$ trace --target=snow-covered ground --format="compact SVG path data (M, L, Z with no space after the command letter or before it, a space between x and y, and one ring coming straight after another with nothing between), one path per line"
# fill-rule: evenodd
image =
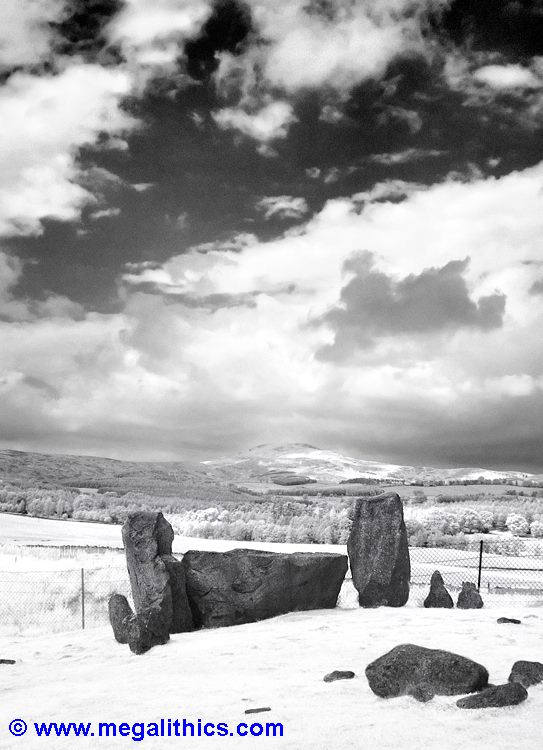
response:
M30 726L33 721L156 722L163 718L228 722L231 727L242 721L283 722L283 738L145 738L140 745L150 748L189 747L273 748L279 750L344 750L364 747L373 750L508 750L513 747L540 750L543 744L543 685L530 688L527 702L511 708L462 711L455 706L455 697L438 697L424 705L407 696L384 701L371 693L364 675L365 665L402 641L448 649L472 658L487 666L493 683L505 682L515 659L543 660L543 609L426 610L409 606L400 609L336 610L295 613L254 624L175 635L168 644L137 657L115 642L109 628L36 638L11 637L2 641L0 657L18 659L14 666L2 666L0 748L117 748L134 746L131 738L39 739L30 729L24 738L10 738L6 724L14 718L23 718ZM352 669L357 677L350 681L323 683L322 676L333 669ZM497 616L520 616L523 625L497 625ZM245 709L269 705L271 712L246 716Z

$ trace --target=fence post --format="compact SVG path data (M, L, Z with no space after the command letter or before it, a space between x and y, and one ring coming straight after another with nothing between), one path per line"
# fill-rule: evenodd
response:
M81 619L82 629L85 629L85 587L84 568L81 568Z
M478 580L477 587L479 591L480 589L481 581L482 569L483 547L484 543L483 540L480 540L479 547L479 552L478 575Z

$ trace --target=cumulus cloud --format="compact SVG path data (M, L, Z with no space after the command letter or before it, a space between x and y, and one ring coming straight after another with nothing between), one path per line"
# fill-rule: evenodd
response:
M476 301L472 300L463 274L468 264L468 259L461 261L451 261L442 267L425 269L419 274L413 274L397 280L376 269L372 253L361 253L345 263L345 271L353 276L342 289L339 304L327 313L320 321L330 324L336 333L334 343L319 352L325 358L346 358L359 348L372 347L377 338L398 335L453 331L465 327L473 327L486 330L502 326L505 306L505 296L499 293L483 297Z
M250 113L239 107L223 108L212 113L213 119L221 129L237 130L247 136L262 143L277 139L281 139L287 136L289 126L298 119L294 115L292 105L285 101L275 101L267 104L257 111Z
M41 220L48 217L64 220L77 219L83 205L94 200L93 193L77 182L80 172L75 158L78 147L94 142L100 132L120 133L134 126L134 121L119 108L120 100L130 91L130 81L125 72L94 65L74 64L58 75L36 76L24 73L14 73L0 91L0 118L3 123L3 132L0 146L0 235L39 234L42 230Z
M64 13L65 0L34 0L30 2L21 2L21 0L2 0L2 26L0 30L0 68L8 68L38 64L49 57L51 44L54 38L54 33L50 24L61 19Z
M306 200L304 198L285 195L279 196L270 196L261 198L256 202L255 207L264 214L264 219L269 219L275 216L284 219L298 219L303 217L309 210Z
M533 71L526 67L516 64L517 65L488 65L480 68L474 72L473 76L475 80L483 83L492 88L500 91L511 89L538 89L543 87L543 79L536 75Z

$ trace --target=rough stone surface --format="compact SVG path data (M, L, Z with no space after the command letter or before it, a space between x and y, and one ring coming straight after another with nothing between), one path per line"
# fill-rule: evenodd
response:
M396 493L386 493L375 497L358 499L356 503L352 527L347 546L354 586L358 592L360 605L366 607L385 605L392 606L402 606L407 602L409 594L410 563L406 529L403 514L402 502Z
M222 553L209 551L189 551L183 557L186 579L186 587L195 625L199 627L217 627L252 622L292 611L335 607L339 593L347 568L347 558L342 555L326 553L277 553L243 549L238 549Z
M497 623L500 624L508 624L506 623L513 624L521 624L521 620L513 618L503 617L501 617L497 619Z
M461 609L476 609L484 607L482 598L477 589L475 584L471 582L462 582L462 589L459 594L457 602L457 607Z
M16 662L16 660L12 659L6 659L2 658L1 660L0 658L0 664L11 665L15 664Z
M122 529L122 535L126 553L127 564L136 613L158 608L161 612L169 632L181 632L193 629L192 616L186 595L184 583L184 570L181 562L176 560L172 555L173 529L160 512L137 512L130 514Z
M172 619L170 629L170 633L188 632L194 629L194 624L186 589L185 569L182 560L178 560L171 555L162 555L161 558L164 563L170 579L170 585L172 596Z
M430 585L430 591L424 602L424 608L453 608L454 604L452 598L446 588L440 572L437 569L432 575Z
M128 620L128 641L131 651L137 654L142 654L146 652L156 645L164 645L169 639L169 627L165 620L163 611L159 607L154 607L132 615Z
M526 688L533 685L543 682L543 664L539 662L522 661L518 661L513 664L511 672L508 679L510 683L515 682L519 683Z
M366 674L370 687L374 693L383 698L389 698L404 695L411 695L419 700L427 700L434 695L456 695L481 690L488 685L488 673L485 667L465 657L439 649L430 649L412 644L403 644L394 648L367 666Z
M455 704L460 708L469 709L499 707L514 705L518 704L524 701L528 696L527 690L519 682L512 682L488 688L476 694L459 699Z
M331 682L339 680L353 679L355 676L355 672L348 670L334 670L324 676L323 681L326 682Z
M128 623L133 613L127 598L123 595L115 593L110 598L108 604L109 620L112 627L115 639L120 643L124 644L128 643Z

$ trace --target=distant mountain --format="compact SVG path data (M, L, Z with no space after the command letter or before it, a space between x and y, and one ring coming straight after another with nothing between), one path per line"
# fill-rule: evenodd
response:
M272 479L275 473L292 473L298 475L303 475L320 482L337 482L359 478L369 480L388 481L402 483L409 483L416 480L433 481L444 481L450 483L483 479L487 481L498 480L505 481L543 480L543 475L537 475L516 471L499 471L480 468L460 468L448 469L423 466L407 466L380 462L345 456L336 452L301 443L293 443L279 446L260 445L240 455L202 462L205 466L216 471L220 475L234 482L257 482Z
M303 480L329 484L356 479L403 484L418 481L441 481L452 483L479 479L509 481L543 481L543 476L513 471L498 471L479 468L444 469L421 466L407 466L364 460L306 444L292 443L278 446L260 445L241 454L198 462L129 462L97 457L70 455L54 455L11 450L0 450L0 483L11 483L24 487L59 487L92 488L120 493L132 491L164 496L171 495L212 499L216 494L224 498L239 491L236 486L259 490L258 484L277 485L300 484Z

